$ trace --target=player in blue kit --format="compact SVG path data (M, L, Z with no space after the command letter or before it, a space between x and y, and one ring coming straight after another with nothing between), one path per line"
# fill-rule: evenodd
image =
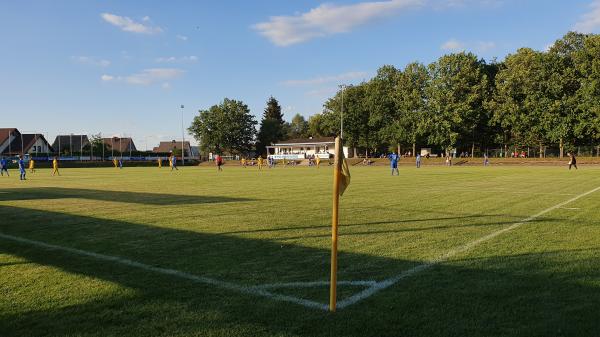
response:
M399 175L398 166L399 155L396 153L394 152L388 156L388 158L390 161L391 169L391 173L393 177L394 173L395 171L397 175Z
M8 161L5 159L7 158L2 157L0 160L0 173L3 177L4 173L6 173L8 177L9 176L8 167Z
M18 165L20 173L20 180L26 180L26 170L24 161L22 156L19 156Z

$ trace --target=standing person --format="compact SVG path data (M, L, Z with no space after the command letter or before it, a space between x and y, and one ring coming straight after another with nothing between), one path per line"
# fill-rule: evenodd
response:
M569 170L571 170L571 167L574 166L576 170L578 169L576 163L576 158L574 154L570 153L568 153L569 158L570 156L569 166Z
M177 160L175 156L173 154L170 159L171 167L171 171L176 170L178 170L177 165Z
M8 163L4 156L0 160L0 175L4 176L4 172L6 172L7 176L9 176L8 167Z
M26 169L22 154L17 158L19 158L18 162L18 166L20 173L20 180L26 180Z
M318 168L320 167L320 163L321 159L320 156L317 155L315 159L316 167Z
M162 159L160 156L157 160L158 166L158 168L162 168Z
M118 160L115 158L113 158L113 164L116 169L118 166Z
M222 171L223 160L221 156L220 155L216 155L215 158L215 162L218 169L218 171Z
M421 164L421 155L419 154L417 154L416 159L416 167L419 168L420 168Z
M34 173L35 171L35 162L33 158L31 158L29 162L29 167L28 167L31 173Z
M60 177L60 174L58 168L58 160L56 156L53 159L52 163L53 171L52 175L55 176L57 173Z
M485 153L484 156L484 166L488 166L489 164L489 158L487 153Z
M123 167L123 162L121 157L118 161L118 165L119 169L122 169Z
M257 161L258 165L258 169L261 170L262 170L263 163L263 159L262 156L258 156Z
M390 160L391 172L391 173L393 177L395 171L398 176L399 176L398 165L399 155L395 152L391 153L388 158Z

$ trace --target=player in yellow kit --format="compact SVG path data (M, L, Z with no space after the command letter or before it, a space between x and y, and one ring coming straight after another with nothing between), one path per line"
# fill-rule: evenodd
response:
M246 168L246 160L247 159L243 158L241 160L241 166L244 168Z
M115 158L113 158L113 164L116 169L118 166L118 160Z
M35 163L34 159L30 159L29 164L29 169L31 173L34 173L35 171Z
M162 158L159 157L157 160L158 166L158 168L161 168L162 166Z
M52 162L53 172L53 176L57 174L60 176L60 174L58 168L58 162L57 157L54 157L53 161Z
M257 161L258 165L258 169L261 170L262 170L263 163L263 159L262 156L258 156Z
M319 168L320 166L320 160L321 160L319 156L316 156L315 160L316 164L316 167Z

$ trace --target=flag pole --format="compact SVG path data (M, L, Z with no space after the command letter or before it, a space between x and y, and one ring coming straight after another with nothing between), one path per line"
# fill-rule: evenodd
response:
M341 141L340 137L336 137L335 142L334 174L333 185L333 198L332 221L332 238L331 261L330 292L329 312L336 312L337 290L337 248L338 231L339 213L338 215L339 207L339 194L341 167L342 160L340 155L341 145Z

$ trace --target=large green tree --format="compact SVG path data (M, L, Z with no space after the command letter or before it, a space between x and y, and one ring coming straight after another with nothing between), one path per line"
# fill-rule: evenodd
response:
M588 35L584 37L583 46L573 55L575 66L580 76L580 86L577 92L578 108L579 112L577 116L574 131L577 138L597 144L597 155L600 156L600 35Z
M276 142L287 138L286 126L284 121L281 107L276 99L271 96L267 102L267 105L264 111L257 136L256 149L259 154L266 154L266 146Z
M214 105L207 110L203 110L199 111L199 115L194 117L191 125L188 130L199 143L203 151L218 153L239 154L247 153L251 150L256 131L255 126L257 124L247 105L240 101L225 98L220 104Z
M403 71L396 74L396 78L395 85L391 94L394 101L393 109L388 113L385 125L381 130L384 139L390 144L397 144L400 153L400 144L408 144L412 145L412 153L416 153L416 144L419 137L423 135L425 129L426 105L426 98L425 89L427 85L429 77L426 67L419 63L414 62L407 65Z
M470 145L473 151L483 125L487 124L487 113L485 107L489 84L483 61L479 60L474 54L462 52L443 56L429 66L430 79L426 91L429 115L426 121L429 134L428 139L430 143L435 144L447 149L460 145L465 146Z
M288 138L293 139L304 138L308 137L308 133L309 127L308 123L302 115L297 114L293 116L291 122L287 126Z

